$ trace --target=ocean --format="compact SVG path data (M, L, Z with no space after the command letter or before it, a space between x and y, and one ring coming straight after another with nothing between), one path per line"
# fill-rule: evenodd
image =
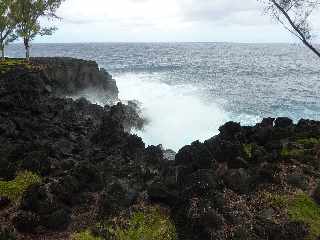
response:
M120 91L120 99L124 101L129 100L136 100L140 103L143 115L148 119L148 123L142 131L134 131L149 145L156 145L161 144L166 148L177 150L183 146L197 140L203 141L218 133L218 127L227 121L235 121L245 125L253 125L264 117L272 117L287 116L297 121L301 118L320 120L320 59L303 46L296 44L249 44L227 43L81 43L73 44L33 44L31 56L64 56L94 60L112 74L116 80ZM12 44L7 50L7 55L11 57L23 57L24 53L22 44ZM100 99L94 99L95 103Z

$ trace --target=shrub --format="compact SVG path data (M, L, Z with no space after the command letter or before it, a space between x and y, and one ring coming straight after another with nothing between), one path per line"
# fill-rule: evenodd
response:
M26 172L19 172L15 179L11 181L0 181L0 196L5 197L9 199L13 202L17 202L22 196L25 191L32 185L39 183L41 183L41 179L38 175L28 171L24 171Z
M244 152L246 155L246 157L250 159L252 157L253 145L254 144L243 144L243 148Z
M73 234L71 237L71 240L102 240L102 238L93 236L93 235L90 230L85 230L85 231Z
M125 227L116 226L114 227L110 227L109 230L116 240L177 240L175 225L171 222L170 218L157 207L150 207L142 211L135 212L131 217Z

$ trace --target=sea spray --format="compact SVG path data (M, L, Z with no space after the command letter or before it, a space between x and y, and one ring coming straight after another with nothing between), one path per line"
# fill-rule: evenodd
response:
M120 100L128 100L133 99L139 101L142 106L142 113L149 121L142 131L136 131L137 134L142 137L146 144L153 145L163 144L164 148L169 148L177 151L183 146L192 142L197 139L204 140L218 133L218 129L228 118L226 112L214 103L205 103L197 94L197 89L190 85L169 85L158 80L156 75L150 79L150 74L133 74L127 73L116 77L118 87L120 91Z

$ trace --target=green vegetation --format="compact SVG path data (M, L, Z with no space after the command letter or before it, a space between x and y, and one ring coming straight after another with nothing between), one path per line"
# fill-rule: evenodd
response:
M176 230L174 225L170 219L165 213L161 212L160 208L156 207L150 207L143 211L139 211L134 213L127 223L125 227L122 227L118 225L113 227L109 227L109 232L113 235L116 240L174 240L177 238L176 234Z
M30 54L30 42L37 36L51 35L56 29L56 27L44 27L40 21L40 19L44 17L48 19L58 18L56 14L57 9L59 8L63 0L15 0L11 5L11 14L13 17L15 25L15 29L18 36L23 39L24 44L26 52L26 59L29 60Z
M17 36L14 31L16 26L16 23L13 18L11 12L12 0L1 0L0 9L0 41L1 59L3 60L5 55L4 50L5 50L5 46L17 39Z
M247 157L250 158L252 157L253 145L254 144L243 144L243 149Z
M310 240L314 240L320 237L320 206L315 203L311 197L304 193L300 192L292 196L285 195L281 195L269 193L266 194L267 199L271 204L274 207L285 210L288 216L291 221L295 221L302 222L308 225L310 229L310 233L307 239Z
M33 68L31 67L33 66L29 63L23 60L17 59L6 59L1 61L0 62L0 74L3 74L11 70L16 68L17 67L21 67L29 69Z
M21 198L23 194L30 186L41 182L41 178L38 175L31 172L25 171L26 172L21 172L17 175L15 179L11 181L0 181L0 196L9 198L11 201L16 202Z
M102 240L102 238L93 236L93 235L90 230L87 230L85 231L73 234L71 237L71 240Z
M292 148L287 147L283 147L281 152L281 156L287 158L292 158L290 157L295 158L301 157L303 156L305 152L304 153L304 149Z
M310 234L308 238L308 239L313 240L318 238L316 237L320 237L320 208L307 194L303 193L299 193L293 199L289 201L288 210L288 215L292 220L299 221L303 222L309 225L310 229Z
M320 140L316 138L305 138L303 139L298 139L297 142L298 143L302 145L306 148L313 148L315 145L320 144Z

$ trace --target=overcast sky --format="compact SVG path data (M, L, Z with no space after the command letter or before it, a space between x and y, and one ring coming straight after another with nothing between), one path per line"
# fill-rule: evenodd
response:
M234 42L291 42L295 40L282 26L276 24L270 17L263 14L263 9L257 0L66 0L58 11L58 15L63 19L55 24L59 29L53 36L42 38L38 38L35 42L150 42L177 41ZM320 25L314 25L316 32L319 33ZM315 16L316 22L320 23L320 16Z

